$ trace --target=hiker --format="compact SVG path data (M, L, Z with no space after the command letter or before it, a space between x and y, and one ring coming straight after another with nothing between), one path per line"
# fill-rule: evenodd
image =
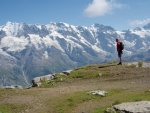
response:
M122 65L122 58L123 50L122 52L123 48L121 48L121 43L123 43L118 40L120 39L116 39L117 46L118 56L120 60L120 63L119 61L118 65Z

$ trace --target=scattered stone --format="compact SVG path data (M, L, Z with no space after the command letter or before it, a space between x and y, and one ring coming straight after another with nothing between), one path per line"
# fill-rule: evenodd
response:
M107 92L105 91L98 90L94 91L90 91L89 94L98 95L102 96L106 96Z
M145 92L150 92L150 90L146 90Z
M107 108L105 111L105 113L116 113L115 109L113 108Z
M10 86L5 86L2 88L7 89L23 89L23 87L19 85L12 85Z
M100 78L102 75L102 73L99 73Z
M124 87L121 89L126 90L129 88Z
M150 68L150 63L145 62L141 62L140 66L139 63L140 62L130 62L132 63L127 63L128 67L129 66L135 65L133 66L137 67L141 66L143 68Z
M132 66L135 65L133 66L138 67L138 62L132 62L127 64L128 66Z
M66 70L68 71L63 71L62 74L65 75L69 75L70 74L72 70Z
M150 63L144 62L143 61L142 67L145 68L150 68Z

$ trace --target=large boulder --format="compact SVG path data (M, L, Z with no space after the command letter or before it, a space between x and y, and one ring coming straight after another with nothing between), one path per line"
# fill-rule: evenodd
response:
M138 102L128 102L117 105L112 106L114 107L108 108L107 107L106 113L111 113L115 111L121 113L150 113L150 101L140 101Z
M42 76L38 77L32 79L32 85L35 86L40 86L42 81L46 81L54 79L54 75L49 74L49 75Z

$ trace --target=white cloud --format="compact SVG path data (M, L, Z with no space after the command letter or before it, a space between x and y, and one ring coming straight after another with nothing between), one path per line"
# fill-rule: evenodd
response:
M140 27L145 25L149 23L150 23L150 18L142 20L138 20L130 21L129 23L131 27Z
M84 12L87 17L91 17L102 16L109 13L114 9L119 8L121 8L123 5L116 2L116 0L93 0L92 3L89 4L87 8L86 8Z

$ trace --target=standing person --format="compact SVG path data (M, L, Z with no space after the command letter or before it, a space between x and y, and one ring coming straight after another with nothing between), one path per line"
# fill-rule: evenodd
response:
M120 44L121 46L121 41L120 43L119 39L116 39L117 47L118 55L120 62L119 61L118 65L122 65L122 54L123 54Z

